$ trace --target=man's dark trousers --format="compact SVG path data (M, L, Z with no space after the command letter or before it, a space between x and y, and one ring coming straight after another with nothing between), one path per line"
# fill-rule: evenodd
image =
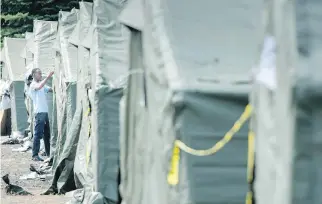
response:
M32 157L38 156L40 148L40 140L42 137L43 136L44 143L46 155L49 156L50 156L50 129L49 122L48 113L36 113L35 117L34 136L33 142Z

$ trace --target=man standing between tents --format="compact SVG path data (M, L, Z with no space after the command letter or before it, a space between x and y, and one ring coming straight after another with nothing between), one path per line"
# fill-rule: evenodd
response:
M50 74L42 81L42 71L38 68L34 68L32 71L33 82L30 85L30 96L33 102L33 107L35 119L34 124L34 135L33 140L32 159L35 161L43 161L43 159L39 157L40 144L40 140L43 136L44 143L46 155L50 157L50 130L48 112L48 107L46 95L48 92L52 92L52 88L46 85L47 81L51 78L54 72L50 72Z

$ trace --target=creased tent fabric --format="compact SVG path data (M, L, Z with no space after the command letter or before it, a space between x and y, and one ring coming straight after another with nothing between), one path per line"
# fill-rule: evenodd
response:
M146 161L142 153L142 148L147 148L137 144L144 140L146 132L145 129L145 121L147 113L144 86L144 74L134 74L128 76L128 81L127 88L124 93L124 97L120 103L120 169L121 173L120 192L123 204L128 203L141 203L143 190L142 187L143 186L145 163ZM144 69L143 62L142 30L144 25L143 16L143 5L141 0L130 0L126 5L119 17L120 21L130 29L129 52L129 61L128 68L129 72L137 70ZM137 196L131 196L134 191Z
M61 149L60 160L59 160L57 168L55 168L53 182L52 186L50 187L54 192L63 194L67 192L75 189L75 185L73 173L74 161L77 147L77 143L79 138L80 127L82 123L82 113L83 115L82 107L78 106L74 116L71 126L69 133L68 131L68 136L63 144L62 143Z
M57 113L58 139L58 148L64 141L64 137L68 132L72 121L76 106L76 80L77 74L75 68L77 65L77 48L73 45L69 44L68 40L69 36L73 30L77 21L78 12L75 9L70 12L66 12L62 11L59 12L59 17L58 36L56 42L58 45L58 53L56 50L56 57L57 63L55 79L56 102L58 112ZM66 117L65 121L62 117Z
M76 48L68 43L68 39L74 27L77 20L77 11L72 9L72 12L59 11L59 20L57 36L55 42L54 40L53 48L56 54L55 59L55 73L54 80L55 94L57 113L57 131L56 142L53 143L52 148L53 146L54 162L54 170L58 162L60 153L59 149L64 142L69 129L73 118L73 114L75 110L75 99L76 91L75 76L76 74L73 66L77 66L77 57L75 54Z
M10 79L12 81L23 81L24 79L24 74L25 68L24 63L24 59L20 57L20 53L23 49L26 44L26 40L25 39L17 38L5 38L4 45L6 45L4 48L5 59L6 67L9 73Z
M81 2L79 3L80 9L80 13L79 20L74 30L69 39L69 42L77 46L78 46L78 54L79 56L83 56L85 57L80 57L78 61L78 69L77 74L78 80L80 80L84 81L77 86L78 93L77 96L78 101L80 101L81 100L84 93L84 86L89 83L90 72L89 69L89 62L88 64L89 59L88 54L89 56L89 49L87 49L91 46L85 48L83 44L84 39L85 39L89 32L90 27L92 22L92 17L93 3L87 2Z
M119 81L127 75L128 37L128 32L123 25L120 24L117 18L126 1L95 0L93 8L95 25L93 33L91 52L91 58L94 59L91 71L95 70L95 73L91 72L92 76L92 89L94 93L94 102L92 105L92 157L92 161L94 176L94 191L101 193L104 197L113 202L118 202L119 198L118 191L119 181L118 183L119 169L119 102L123 94L124 83Z
M247 175L247 144L248 124L245 125L225 147L214 155L205 157L196 157L181 151L179 170L179 184L171 187L167 182L167 177L170 167L170 159L175 139L180 139L189 146L198 149L206 149L218 142L240 116L248 102L248 96L251 86L249 79L250 68L255 61L260 40L260 22L262 1L224 1L220 3L209 0L201 3L194 1L169 1L149 0L143 6L144 23L142 39L143 55L142 62L134 62L140 60L140 55L136 56L131 54L131 63L136 63L135 67L145 64L146 87L136 87L144 90L145 108L141 107L142 113L137 117L132 116L132 123L126 124L125 133L137 131L136 136L126 135L121 147L130 147L121 160L125 159L126 167L131 168L131 172L122 177L122 190L124 203L222 203L244 203L246 194L248 190ZM132 106L132 111L139 106L137 100L142 93L128 91L127 97L133 93L133 98L127 98L126 107ZM137 163L137 157L143 158L143 163ZM135 20L128 26L139 24ZM185 4L185 10L179 9ZM146 133L142 136L137 135L142 132ZM200 11L197 15L195 7ZM234 30L233 34L226 31ZM133 123L142 120L139 124Z
M34 40L33 33L31 32L26 32L25 35L26 43L25 47L23 51L24 53L23 57L25 61L25 76L24 74L25 80L24 90L25 96L25 103L27 111L28 119L29 126L27 128L25 133L29 133L31 137L33 134L33 110L32 99L30 98L28 92L29 94L28 78L30 74L31 76L31 72L33 68L33 48Z
M54 74L53 79L53 91L54 89L53 96L53 108L52 117L56 119L52 119L52 126L56 128L55 129L51 131L51 157L53 160L53 167L57 166L57 160L54 160L57 151L57 139L60 134L61 136L61 131L62 131L58 126L58 119L60 122L59 124L61 124L61 120L63 114L62 111L62 105L61 88L60 82L61 82L59 74ZM54 68L55 73L60 73L61 60L60 51L59 53L60 48L59 41L59 35L57 35L53 45L53 50L55 53L55 58L54 62L55 66L55 70ZM53 170L55 169L54 167Z
M43 76L46 76L49 72L54 70L55 60L55 56L52 47L57 34L57 21L50 21L34 20L33 28L34 40L31 47L33 48L33 68L39 68L42 70ZM53 121L57 118L53 112L53 95L48 93L47 98L49 111L48 113L49 115L50 129L53 130L55 129ZM50 79L47 84L50 86L54 85Z
M68 41L78 46L78 59L77 82L77 106L81 106L84 110L83 117L77 149L74 166L75 182L76 188L83 188L86 186L91 186L93 183L93 173L91 165L91 161L88 154L91 137L89 137L90 125L90 121L91 117L88 114L89 107L88 90L88 86L85 85L89 83L90 70L89 67L89 50L82 45L82 41L86 36L88 32L89 28L91 24L93 7L93 3L85 2L80 2L79 5L80 8L79 13L79 19L75 28Z
M32 32L27 32L25 33L26 45L24 50L22 50L26 53L24 53L24 57L22 58L26 59L25 64L28 65L31 63L33 63L33 54L34 48L33 44L34 39L33 34Z
M23 50L26 44L26 39L8 38L4 38L5 65L4 69L7 69L9 75L9 79L12 83L10 90L11 102L11 117L12 131L18 131L23 132L28 127L27 118L28 120L26 107L24 101L24 78L25 68L24 59L20 57L21 50Z
M322 111L321 102L322 96L320 88L322 84L321 78L322 74L321 67L322 65L321 56L322 51L321 46L321 42L322 29L318 25L322 18L322 15L317 11L322 8L322 3L315 0L307 1L296 1L296 26L297 46L298 56L294 91L295 117L289 120L295 119L295 126L289 128L294 128L295 138L293 174L293 185L290 187L293 195L292 199L292 203L298 204L303 203L321 203L322 199L320 191L322 185L321 168L319 168L321 155L321 109ZM255 189L258 193L258 200L264 196L268 197L272 197L272 192L275 188L276 179L274 176L277 166L271 168L267 168L266 163L258 163L258 168L257 175L264 175L275 182L263 189L263 184L264 180L256 180ZM271 145L263 146L259 147L256 153L257 162L270 156L276 159L282 155L277 150L271 139ZM258 122L257 129L262 130L271 129L272 134L280 136L278 132L273 132L276 125L273 121L273 116L271 114L270 118L262 118ZM271 104L265 104L265 97L261 95L263 101L259 105L272 109ZM258 116L264 117L261 111ZM285 121L285 125L288 125L289 121ZM272 99L265 96L268 101ZM266 175L272 175L274 177L269 177ZM270 152L273 155L266 155ZM276 142L280 142L277 138ZM279 115L274 116L279 118Z
M64 193L75 189L75 185L73 175L73 169L75 156L79 135L80 128L82 121L82 109L80 106L77 110L78 115L74 115L76 107L76 100L77 58L77 47L69 43L69 37L72 33L76 25L78 18L78 10L73 8L70 12L59 11L59 16L58 37L59 43L59 51L60 61L57 65L59 66L59 73L58 84L54 84L59 95L55 95L61 98L60 104L57 103L57 108L60 112L57 122L58 126L58 137L56 143L56 151L55 151L53 167L54 173L54 179L52 184L52 188L59 193Z

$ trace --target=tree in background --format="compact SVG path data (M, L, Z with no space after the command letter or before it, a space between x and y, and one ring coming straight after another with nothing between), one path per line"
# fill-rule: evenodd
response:
M79 3L78 5L79 0L1 0L1 29L0 34L1 38L0 47L2 47L3 37L24 37L25 32L33 32L33 20L39 20L58 21L58 12L61 10L65 11L69 11L73 8L79 8ZM91 0L86 0L91 2Z

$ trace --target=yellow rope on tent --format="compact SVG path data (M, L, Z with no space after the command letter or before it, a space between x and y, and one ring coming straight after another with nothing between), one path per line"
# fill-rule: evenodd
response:
M249 185L249 191L247 192L245 204L253 204L253 193L251 187L252 183L254 178L253 178L255 159L255 140L255 136L254 132L250 129L249 131L248 138L248 153L247 172L247 181Z
M219 151L220 150L229 142L230 142L233 137L241 128L251 116L252 110L252 105L248 104L238 120L234 123L233 127L225 134L223 138L219 141L212 147L208 149L204 150L200 150L194 149L188 146L180 140L176 140L174 143L174 147L172 156L171 161L171 165L170 170L168 174L167 180L170 185L177 185L179 181L179 170L180 154L180 150L195 156L207 156L212 155Z

